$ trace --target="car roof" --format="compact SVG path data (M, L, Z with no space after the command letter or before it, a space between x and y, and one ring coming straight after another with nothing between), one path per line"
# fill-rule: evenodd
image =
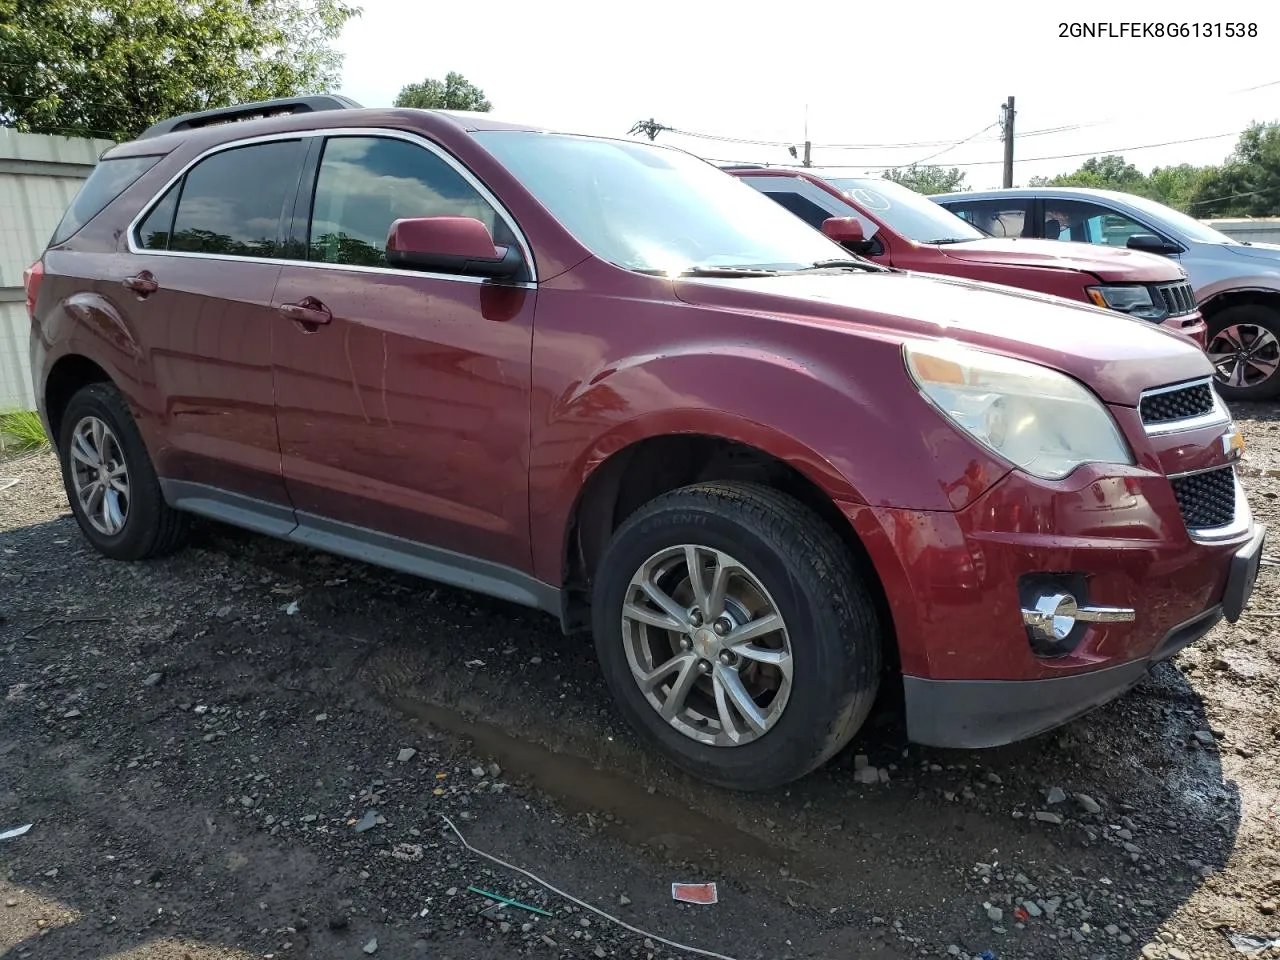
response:
M1031 198L1036 197L1066 199L1106 199L1114 202L1125 203L1131 200L1131 195L1117 191L1078 187L1061 187L1046 186L998 189L981 191L966 191L935 195L931 199L938 200L982 200L1008 198Z
M425 110L414 108L367 108L345 97L319 95L244 104L176 116L151 125L135 139L113 146L103 156L108 158L169 153L181 143L196 141L204 148L225 142L296 131L372 126L391 126L410 119L421 121L429 116L435 124L443 123L463 133L503 130L534 132L562 132L547 126L475 111Z

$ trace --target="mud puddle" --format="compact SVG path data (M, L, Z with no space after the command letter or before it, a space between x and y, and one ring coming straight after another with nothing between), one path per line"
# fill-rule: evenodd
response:
M685 803L645 787L619 773L601 769L582 757L561 753L451 709L416 698L389 695L383 702L404 714L449 735L472 743L476 753L495 758L508 777L525 779L539 791L552 797L566 812L589 815L607 833L633 846L644 847L678 860L713 862L735 861L740 867L802 867L808 874L824 875L828 868L794 851L772 844L729 823L702 812Z

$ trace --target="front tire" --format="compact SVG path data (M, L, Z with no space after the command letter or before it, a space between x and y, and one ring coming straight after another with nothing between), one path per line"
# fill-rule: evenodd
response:
M1280 395L1280 312L1266 306L1254 304L1242 304L1222 310L1210 323L1207 352L1215 368L1215 385L1223 399L1241 401L1266 401Z
M770 488L742 482L692 485L658 497L631 516L613 536L596 574L592 607L596 650L609 687L628 723L680 767L716 785L743 790L770 789L806 775L844 747L864 721L874 701L880 679L883 634L872 595L845 545L825 522L801 503Z
M74 514L85 537L105 556L119 560L137 560L161 556L179 548L187 536L187 517L166 505L156 473L130 410L119 391L110 383L93 383L79 390L70 400L62 416L58 447L66 492Z

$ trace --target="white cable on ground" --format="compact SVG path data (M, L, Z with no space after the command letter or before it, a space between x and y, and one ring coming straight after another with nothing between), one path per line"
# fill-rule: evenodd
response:
M441 818L454 833L465 848L476 855L524 876L553 893L639 936L647 938L678 950L719 960L736 960L734 958L718 953L678 943L633 926L601 910L594 906L556 888L546 881L526 870L506 862L471 845L447 815L440 814Z

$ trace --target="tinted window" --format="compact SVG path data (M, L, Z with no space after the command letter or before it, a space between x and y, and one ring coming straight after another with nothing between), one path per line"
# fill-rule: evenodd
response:
M254 257L269 257L275 254L282 213L287 203L291 204L296 193L303 148L301 141L274 141L231 149L214 154L193 167L184 178L170 242L170 250Z
M162 199L151 211L139 226L136 240L138 245L147 249L168 250L180 185L176 184L167 191Z
M499 244L514 242L492 206L450 165L430 151L404 140L384 138L336 137L326 143L317 180L309 238L309 260L364 266L387 266L385 246L391 224L397 219L438 216L463 216L479 219L487 226Z
M796 193L788 192L770 192L765 194L815 228L820 230L825 220L835 216L810 200Z
M1024 199L967 201L959 203L947 203L946 207L959 217L990 235L997 237L1011 237L1034 236L1034 224L1027 216L1028 201Z
M61 244L67 240L159 161L158 155L104 160L99 162L84 183L54 233L51 245Z
M1139 234L1152 234L1151 229L1122 214L1097 204L1075 200L1046 198L1044 202L1044 238L1124 247L1131 236Z

